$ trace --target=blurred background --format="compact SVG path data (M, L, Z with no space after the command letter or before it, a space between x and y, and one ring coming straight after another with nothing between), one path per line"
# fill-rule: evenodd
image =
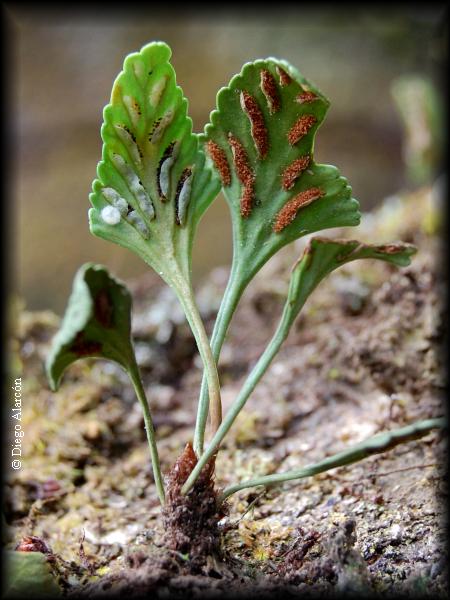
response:
M125 55L153 40L165 40L171 47L178 80L188 98L195 131L201 131L215 105L215 94L246 61L273 56L289 60L331 100L331 109L316 139L315 160L336 165L349 180L364 211L401 189L412 189L434 178L440 158L431 155L439 145L430 143L430 134L438 139L443 130L439 109L446 49L445 5L436 4L369 7L336 7L323 5L316 9L279 4L274 9L252 5L246 8L188 9L168 5L167 13L130 5L127 11L101 8L64 9L10 5L3 6L7 17L10 105L13 112L13 146L10 224L12 286L25 300L28 308L63 312L74 274L81 263L88 261L103 263L121 278L131 278L148 271L148 267L129 251L91 236L87 224L88 196L101 152L100 130L103 106L108 103L113 80L121 69ZM228 264L231 258L230 225L225 201L220 196L201 222L194 254L194 274L196 282L216 265Z

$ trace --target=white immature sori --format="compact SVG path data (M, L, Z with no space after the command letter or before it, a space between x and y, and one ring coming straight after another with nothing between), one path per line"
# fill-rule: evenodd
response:
M111 159L118 170L125 180L130 190L137 202L140 209L149 219L153 219L155 216L154 207L147 193L135 172L133 170L119 154L112 154Z
M133 64L133 70L137 80L142 84L144 82L146 70L144 64L141 60L136 60Z
M165 75L155 82L151 88L149 95L149 102L152 108L156 108L156 107L160 102L167 83L167 76Z
M149 135L149 140L152 144L156 144L161 138L164 132L167 127L171 122L174 116L174 111L170 108L161 118L156 121Z
M136 228L141 234L145 239L148 239L150 234L148 229L146 225L136 210L133 210L128 214L127 219L130 223L136 227Z
M132 122L135 127L138 125L139 120L141 116L141 110L137 102L133 97L124 94L123 98L123 102L125 105L130 116Z
M175 198L176 216L177 225L184 226L186 219L187 208L190 200L191 191L193 176L193 167L187 167L182 174L179 181Z
M121 215L124 216L128 213L128 204L126 200L120 196L120 194L114 189L109 187L105 187L102 191L104 198L117 209L118 209Z
M217 196L220 188L219 180L206 164L199 137L192 130L192 119L187 115L188 104L181 88L177 85L175 72L170 62L171 51L163 42L155 42L126 57L122 70L114 82L109 104L103 110L104 121L101 131L103 143L102 158L97 167L97 174L90 197L92 207L89 213L90 229L94 235L117 244L134 252L159 274L166 283L172 287L179 298L196 341L206 373L212 429L216 431L221 419L220 386L215 362L193 292L191 278L191 262L192 248L198 224L205 211ZM118 215L108 207L116 209L120 215L120 222L113 227L109 223L116 221ZM128 204L119 203L115 193L111 189ZM102 211L106 207L106 219L102 219Z
M112 226L116 225L120 222L121 218L121 214L119 210L113 206L105 206L101 212L101 217L105 223Z
M138 146L134 136L129 130L126 126L120 125L114 125L115 128L120 139L124 144L133 161L138 168L142 168L142 152Z
M170 173L177 156L179 144L174 142L169 145L160 161L157 174L158 180L159 192L162 199L166 201L169 196L170 188Z

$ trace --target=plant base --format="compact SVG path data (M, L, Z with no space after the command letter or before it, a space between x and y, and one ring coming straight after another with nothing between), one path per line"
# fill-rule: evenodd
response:
M167 476L167 488L166 503L163 509L163 520L165 531L165 543L166 547L186 556L191 572L196 573L202 571L203 567L213 559L221 558L220 532L219 521L226 515L226 506L218 504L218 494L214 484L214 458L206 465L193 487L187 495L181 495L181 488L197 462L197 458L191 444L188 443Z

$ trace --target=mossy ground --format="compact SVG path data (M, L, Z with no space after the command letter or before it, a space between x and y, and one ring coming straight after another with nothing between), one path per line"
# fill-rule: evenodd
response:
M208 552L205 561L192 570L192 555L169 543L152 478L141 413L125 374L112 364L84 360L71 367L58 394L49 392L42 367L50 339L59 324L55 315L17 310L16 330L12 348L14 377L22 377L24 453L22 470L8 473L5 501L9 548L30 535L43 538L57 558L65 593L87 596L122 594L130 596L152 590L161 597L253 594L260 597L282 589L288 598L315 592L331 594L341 591L446 595L444 497L444 435L438 432L357 464L261 493L249 489L230 498L227 516L221 515L220 551ZM431 190L424 189L399 201L390 200L357 231L337 232L373 243L399 239L416 243L420 249L411 266L401 270L374 261L351 263L327 279L313 294L289 338L230 433L216 463L216 487L257 475L290 469L314 461L387 428L444 413L442 355L444 286L440 269L441 241L435 233L436 211ZM167 473L192 436L201 373L194 343L177 306L153 274L132 285L135 300L134 331L137 352L156 425L163 471ZM290 267L304 244L300 242L285 250L265 268L244 297L223 350L220 370L225 411L270 337L281 309ZM202 314L210 325L222 294L227 271L218 269L198 293Z

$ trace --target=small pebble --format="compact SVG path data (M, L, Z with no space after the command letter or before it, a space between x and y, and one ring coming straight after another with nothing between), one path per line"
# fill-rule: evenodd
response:
M389 534L390 542L391 544L396 543L398 544L401 541L402 537L402 530L399 524L393 524L391 528Z

